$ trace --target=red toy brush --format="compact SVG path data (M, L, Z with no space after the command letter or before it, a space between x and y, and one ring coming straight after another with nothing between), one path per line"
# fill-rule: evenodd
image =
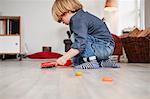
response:
M67 60L67 62L63 65L57 64L57 62L55 61L53 61L41 63L41 68L50 68L58 66L70 66L72 64L71 60Z

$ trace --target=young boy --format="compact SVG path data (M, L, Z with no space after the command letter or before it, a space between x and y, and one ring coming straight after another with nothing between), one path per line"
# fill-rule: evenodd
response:
M73 43L70 50L57 60L57 63L62 65L65 64L68 59L72 58L73 64L75 68L80 69L94 69L102 67L119 67L116 63L112 62L109 58L110 55L112 55L114 47L114 42L110 33L110 32L105 24L100 19L93 15L87 12L83 11L83 7L81 3L77 0L55 0L55 1L52 8L52 14L54 18L57 22L61 23L61 22L67 25L69 25L71 33L74 38L72 41Z

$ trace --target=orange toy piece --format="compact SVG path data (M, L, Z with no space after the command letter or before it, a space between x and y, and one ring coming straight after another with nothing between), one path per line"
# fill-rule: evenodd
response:
M75 76L82 76L82 72L77 72L76 71Z
M114 80L110 77L104 77L103 76L102 81L108 82L112 82Z

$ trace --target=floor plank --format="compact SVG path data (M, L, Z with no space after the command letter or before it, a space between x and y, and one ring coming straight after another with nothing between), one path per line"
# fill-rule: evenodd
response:
M80 99L121 99L150 99L150 64L126 63L120 63L121 67L122 68L116 69L108 68L104 68L93 70L78 70L71 68L61 68L41 69L40 67L40 63L46 60L25 60L21 61L11 60L6 60L4 61L0 61L0 99ZM101 81L102 77L111 77L113 78L113 82L105 82ZM74 73L80 71L84 74L80 77L76 77Z

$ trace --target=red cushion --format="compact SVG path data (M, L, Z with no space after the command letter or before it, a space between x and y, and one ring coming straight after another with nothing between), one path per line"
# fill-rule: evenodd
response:
M58 58L62 56L63 55L58 53L52 52L36 52L38 53L31 54L26 57L28 57L34 59L43 59L54 58Z

